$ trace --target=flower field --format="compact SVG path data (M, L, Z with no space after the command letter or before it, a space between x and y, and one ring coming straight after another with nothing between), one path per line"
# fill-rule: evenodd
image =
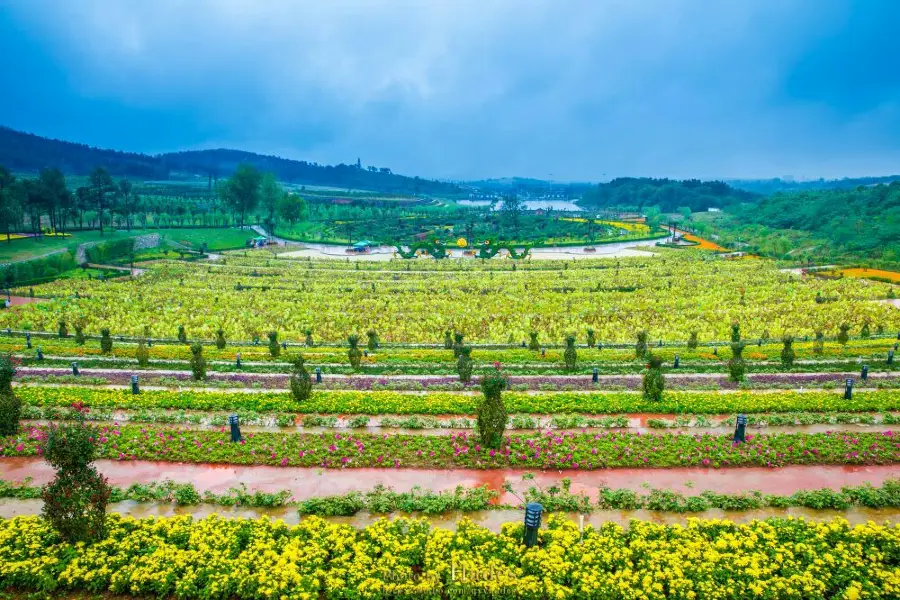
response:
M369 598L426 596L520 598L712 598L896 598L900 591L897 562L900 543L900 526L867 524L853 527L841 519L817 523L794 519L773 519L740 526L721 520L693 520L685 527L633 522L627 530L613 525L579 531L577 524L551 518L546 529L540 532L539 545L527 550L522 544L523 525L510 523L495 535L463 519L455 532L429 528L426 522L406 519L383 520L361 530L311 517L294 527L267 520L230 520L213 517L197 521L184 517L138 520L110 515L109 537L99 544L72 546L61 541L42 519L26 517L0 521L0 586L49 592L72 590L189 598Z
M784 333L810 337L820 330L833 337L844 321L856 332L867 322L873 330L900 330L900 312L888 305L871 301L885 298L890 284L854 280L802 279L779 271L771 261L720 261L699 251L675 250L657 257L567 262L551 261L537 269L506 262L454 261L436 268L417 262L384 262L364 269L323 267L316 262L273 258L263 252L210 265L163 260L134 281L62 280L34 287L34 295L53 298L52 302L24 306L0 315L0 327L54 331L59 320L84 323L86 333L97 334L103 326L118 334L143 335L147 326L153 336L172 337L182 324L190 336L211 340L221 325L227 338L246 341L275 329L287 341L302 341L308 328L317 340L333 342L374 329L385 342L440 343L445 329L462 331L469 342L520 343L534 330L545 343L560 344L567 334L593 328L599 341L633 342L635 332L646 328L652 339L684 342L694 330L701 340L727 340L731 322L742 322L746 339L761 337L766 330L775 339ZM832 301L816 302L817 294Z
M892 520L900 507L900 370L888 357L899 341L900 311L881 301L891 294L891 283L800 276L779 271L769 260L725 261L703 248L660 249L654 257L573 261L410 260L359 262L281 258L266 250L226 253L215 262L152 261L140 277L103 282L69 278L17 293L47 299L0 312L0 354L9 357L10 391L21 404L19 431L0 437L0 588L17 594L67 592L180 598L894 598L900 595L900 525L859 523L871 513ZM75 419L97 460L97 468L113 482L111 510L135 506L278 507L301 521L181 516L138 519L112 512L105 540L71 546L44 519L32 515L41 489L27 480L50 481L46 468L59 424ZM580 531L576 514L657 510L661 514L742 511L747 524L692 518L685 526L633 521L626 528L609 522ZM504 511L521 511L525 502L540 501L546 516L535 547L524 546L522 522L506 523ZM482 386L499 385L502 408L492 417L504 429L494 443L484 442ZM731 372L735 334L747 345L742 351L746 373L735 379ZM766 509L808 511L809 520L745 512ZM447 531L405 513L455 520ZM737 414L748 418L744 442L733 441ZM355 528L339 520L360 512L373 524ZM646 377L658 364L659 394L648 393ZM239 417L242 440L231 442L229 414ZM482 512L495 515L493 531L474 525ZM635 344L638 331L647 331L646 354ZM510 482L533 482L521 498ZM358 365L347 336L359 335ZM854 379L853 397L845 398L845 380ZM132 375L138 375L140 393L130 390Z

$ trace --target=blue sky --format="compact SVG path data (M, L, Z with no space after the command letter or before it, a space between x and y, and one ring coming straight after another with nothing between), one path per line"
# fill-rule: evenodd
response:
M897 45L900 0L357 0L0 0L0 68L5 82L0 97L0 124L44 135L100 146L152 153L193 148L232 147L327 163L356 161L428 177L474 178L518 175L558 180L604 180L618 175L717 178L792 176L806 178L900 173L900 49Z

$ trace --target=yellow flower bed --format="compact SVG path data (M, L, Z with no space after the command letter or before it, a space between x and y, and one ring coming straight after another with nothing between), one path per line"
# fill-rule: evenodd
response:
M740 525L724 520L689 519L687 527L632 521L627 531L612 523L580 532L573 522L551 515L536 547L527 550L522 543L523 525L508 522L497 535L463 518L455 531L430 528L425 520L382 519L362 530L311 516L292 528L279 521L225 519L215 516L195 521L188 517L133 519L110 514L108 539L93 545L63 544L40 517L25 517L0 520L0 587L56 593L71 590L158 597L286 599L420 597L480 597L536 599L614 598L652 600L671 598L724 600L742 598L796 599L821 598L897 598L900 594L900 569L897 565L900 526L868 524L852 527L843 518L821 523L795 519L773 519Z
M865 268L848 268L835 271L829 271L825 274L832 275L836 275L841 274L846 277L867 279L875 277L889 280L895 283L900 283L900 273L886 270Z

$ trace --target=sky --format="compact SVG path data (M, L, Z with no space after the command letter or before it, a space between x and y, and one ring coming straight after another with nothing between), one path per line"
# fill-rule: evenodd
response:
M619 176L691 178L831 178L900 173L900 48L897 44L900 0L103 0L0 0L0 125L95 146L150 153L225 146L327 164L356 162L429 178L464 179L517 176L564 181L600 181Z

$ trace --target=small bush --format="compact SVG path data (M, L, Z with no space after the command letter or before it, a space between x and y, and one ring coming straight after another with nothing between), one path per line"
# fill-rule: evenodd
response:
M842 323L839 327L839 333L837 337L839 343L843 345L847 344L849 340L849 335L850 325L846 323Z
M564 361L567 370L571 371L575 370L577 361L577 352L575 346L575 342L576 340L574 335L570 335L565 339L566 347L564 353Z
M452 333L449 329L444 332L444 339L443 343L444 345L444 349L450 350L453 349L453 344L454 346L453 340Z
M587 347L592 348L596 345L596 341L595 334L594 330L589 328L587 331L586 343Z
M306 329L305 332L305 346L310 347L314 345L314 343L311 329Z
M538 333L533 331L529 333L530 340L528 346L529 350L536 351L540 349L540 345L538 339Z
M187 343L187 337L185 328L182 324L178 326L177 337L178 341L182 343Z
M463 347L463 343L464 337L463 333L459 332L454 332L454 340L453 349L455 358L458 358Z
M369 330L367 333L367 347L370 352L374 352L379 346L379 341L378 337L377 332L373 330Z
M74 325L75 331L75 341L77 345L84 345L86 341L86 336L85 338L84 332L83 325L77 323Z
M698 346L698 334L696 331L692 331L689 339L687 343L687 347L692 350L695 350Z
M22 410L22 404L18 397L14 394L11 383L16 371L10 354L0 355L0 436L10 436L18 433Z
M815 355L822 355L824 352L824 335L822 331L817 331L815 334L815 339L813 345L812 350Z
M860 334L861 338L869 338L871 335L869 322L865 322L861 329Z
M731 340L733 343L740 342L741 338L740 325L738 322L733 322L731 326Z
M67 338L69 334L66 322L67 321L61 320L58 323L58 336L61 338Z
M746 345L742 342L738 341L731 344L732 356L728 363L729 374L729 378L732 382L739 383L744 380L746 369L746 365L742 355L743 350Z
M648 345L648 333L645 329L637 333L637 339L635 347L635 355L636 359L640 359L644 358L647 353Z
M665 384L664 377L662 371L662 359L653 355L649 352L646 357L648 362L647 369L643 375L642 382L642 389L644 398L653 401L661 401Z

